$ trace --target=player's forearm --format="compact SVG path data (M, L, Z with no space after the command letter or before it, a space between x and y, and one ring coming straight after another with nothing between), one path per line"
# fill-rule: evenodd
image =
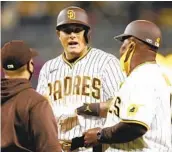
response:
M77 109L77 114L80 115L88 115L95 116L106 117L107 115L107 114L109 107L110 101L106 102L96 103L86 104L85 104L82 106L78 108Z
M146 133L147 129L143 126L138 124L126 123L121 122L116 125L112 127L109 127L102 129L101 133L101 137L99 142L102 143L106 143L110 144L115 143L124 143L132 141L140 137Z

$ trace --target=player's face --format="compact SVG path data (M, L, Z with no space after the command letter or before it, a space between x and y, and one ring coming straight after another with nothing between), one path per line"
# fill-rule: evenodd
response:
M85 37L84 39L84 34L85 30L83 26L79 25L76 25L70 24L66 26L60 28L59 34L59 38L63 47L65 51L66 56L69 60L70 59L81 56L87 45L86 44Z

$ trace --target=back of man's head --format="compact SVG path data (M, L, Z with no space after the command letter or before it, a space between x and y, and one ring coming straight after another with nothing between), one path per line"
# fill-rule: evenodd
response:
M1 63L4 73L7 77L16 77L16 76L20 77L25 71L30 70L27 68L32 60L32 58L38 55L38 53L34 50L28 47L28 46L24 41L18 40L14 40L6 43L5 44L1 50Z

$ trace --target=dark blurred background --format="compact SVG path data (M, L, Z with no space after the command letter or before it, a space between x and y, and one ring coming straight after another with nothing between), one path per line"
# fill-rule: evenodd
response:
M114 36L123 32L127 24L133 20L140 19L148 20L152 21L157 24L161 28L163 36L163 43L160 49L160 53L166 56L167 55L172 53L172 2L168 1L157 2L148 1L138 2L133 1L128 2L122 1L80 1L49 2L43 1L44 2L33 1L25 2L19 1L17 2L1 2L1 47L7 42L11 40L17 39L21 39L26 41L31 47L35 48L39 51L40 55L36 60L36 71L34 75L33 82L33 86L36 88L39 71L43 64L48 60L60 54L63 50L56 34L56 21L58 13L64 8L71 5L78 6L83 8L87 11L89 15L92 28L91 42L90 45L92 46L113 54L119 57L118 51L121 44L113 39Z

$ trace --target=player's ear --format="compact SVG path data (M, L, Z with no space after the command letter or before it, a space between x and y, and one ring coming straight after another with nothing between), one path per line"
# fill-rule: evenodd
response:
M60 31L56 31L58 37L60 41L62 41L61 38L61 36Z
M58 30L56 30L56 33L59 38L60 36L60 31Z
M91 31L92 33L91 29L90 29L87 34L88 44L90 42L91 38Z
M57 37L58 37L61 42L60 31L59 30L56 30Z

